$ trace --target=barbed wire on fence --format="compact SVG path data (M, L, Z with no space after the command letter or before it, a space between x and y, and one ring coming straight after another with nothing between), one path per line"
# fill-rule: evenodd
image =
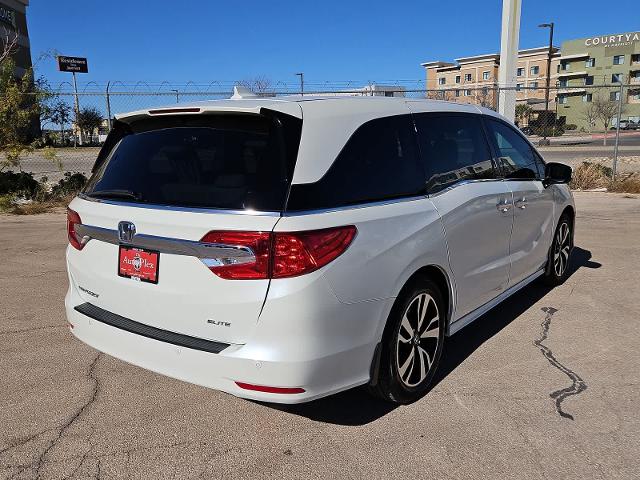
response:
M317 95L328 96L391 96L407 98L427 98L479 105L496 109L500 91L515 91L517 103L516 112L516 123L533 143L549 142L542 147L549 150L548 155L558 155L571 162L573 153L590 148L581 158L597 162L609 162L619 154L622 167L631 168L640 163L640 83L580 85L554 85L549 88L549 110L545 110L545 86L457 85L445 88L425 89L424 83L398 82L392 85L373 82L346 81L337 88L335 82L305 83L305 96ZM43 136L39 143L52 149L47 152L37 148L24 159L23 168L41 175L61 176L63 171L78 171L88 174L99 149L112 124L111 119L122 113L166 106L181 102L227 99L232 95L233 86L231 82L213 81L208 84L189 82L178 89L176 84L166 81L156 84L141 81L134 84L119 81L105 83L89 82L82 86L77 95L80 113L91 107L102 116L102 122L88 133L80 133L74 109L67 122L56 124L50 120L42 121ZM273 84L272 88L257 95L263 97L280 97L301 94L298 85L281 81ZM74 104L75 94L65 88L53 88L50 102L62 101L70 106ZM625 140L616 154L613 135ZM63 168L58 169L47 156L53 155ZM63 82L58 87L71 85ZM83 135L82 142L76 141Z

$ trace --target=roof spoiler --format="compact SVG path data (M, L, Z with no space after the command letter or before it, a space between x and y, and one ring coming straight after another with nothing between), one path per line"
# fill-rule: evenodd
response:
M233 95L229 98L235 100L247 98L256 98L259 96L247 88L243 86L239 85L235 85L233 88Z

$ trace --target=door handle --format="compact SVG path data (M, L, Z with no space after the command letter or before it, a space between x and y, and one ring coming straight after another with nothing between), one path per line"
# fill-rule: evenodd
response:
M512 203L506 200L499 202L496 206L497 210L502 213L505 213L509 211L512 207Z
M515 202L515 206L518 208L523 210L526 209L527 199L524 197L522 197L522 198L516 201Z

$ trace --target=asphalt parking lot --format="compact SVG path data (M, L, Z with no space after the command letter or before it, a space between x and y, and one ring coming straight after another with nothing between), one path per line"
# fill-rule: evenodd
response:
M597 193L578 193L576 243L570 276L564 285L551 291L535 283L448 340L437 382L430 393L415 404L396 408L369 398L360 388L306 405L284 408L255 403L157 375L99 353L74 339L66 326L62 302L67 286L63 252L66 242L63 213L24 217L0 215L0 478L367 478L538 479L549 478L638 479L640 446L640 197Z

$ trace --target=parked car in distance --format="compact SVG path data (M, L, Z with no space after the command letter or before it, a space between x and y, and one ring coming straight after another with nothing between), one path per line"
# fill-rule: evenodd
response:
M636 130L640 129L640 122L635 122L632 120L621 120L620 123L620 130ZM617 124L615 124L610 127L611 130L617 130Z
M520 127L520 129L523 134L528 136L533 134L533 129L529 126L522 126L524 127Z
M82 341L117 358L166 375L242 397L266 402L301 403L363 384L381 398L398 403L413 402L427 391L443 354L444 341L538 277L555 286L567 278L573 241L575 209L569 186L571 167L546 162L516 127L491 110L475 106L429 100L376 97L306 97L246 98L177 105L119 115L99 155L87 186L69 205L67 262L70 286L64 302L71 332Z

